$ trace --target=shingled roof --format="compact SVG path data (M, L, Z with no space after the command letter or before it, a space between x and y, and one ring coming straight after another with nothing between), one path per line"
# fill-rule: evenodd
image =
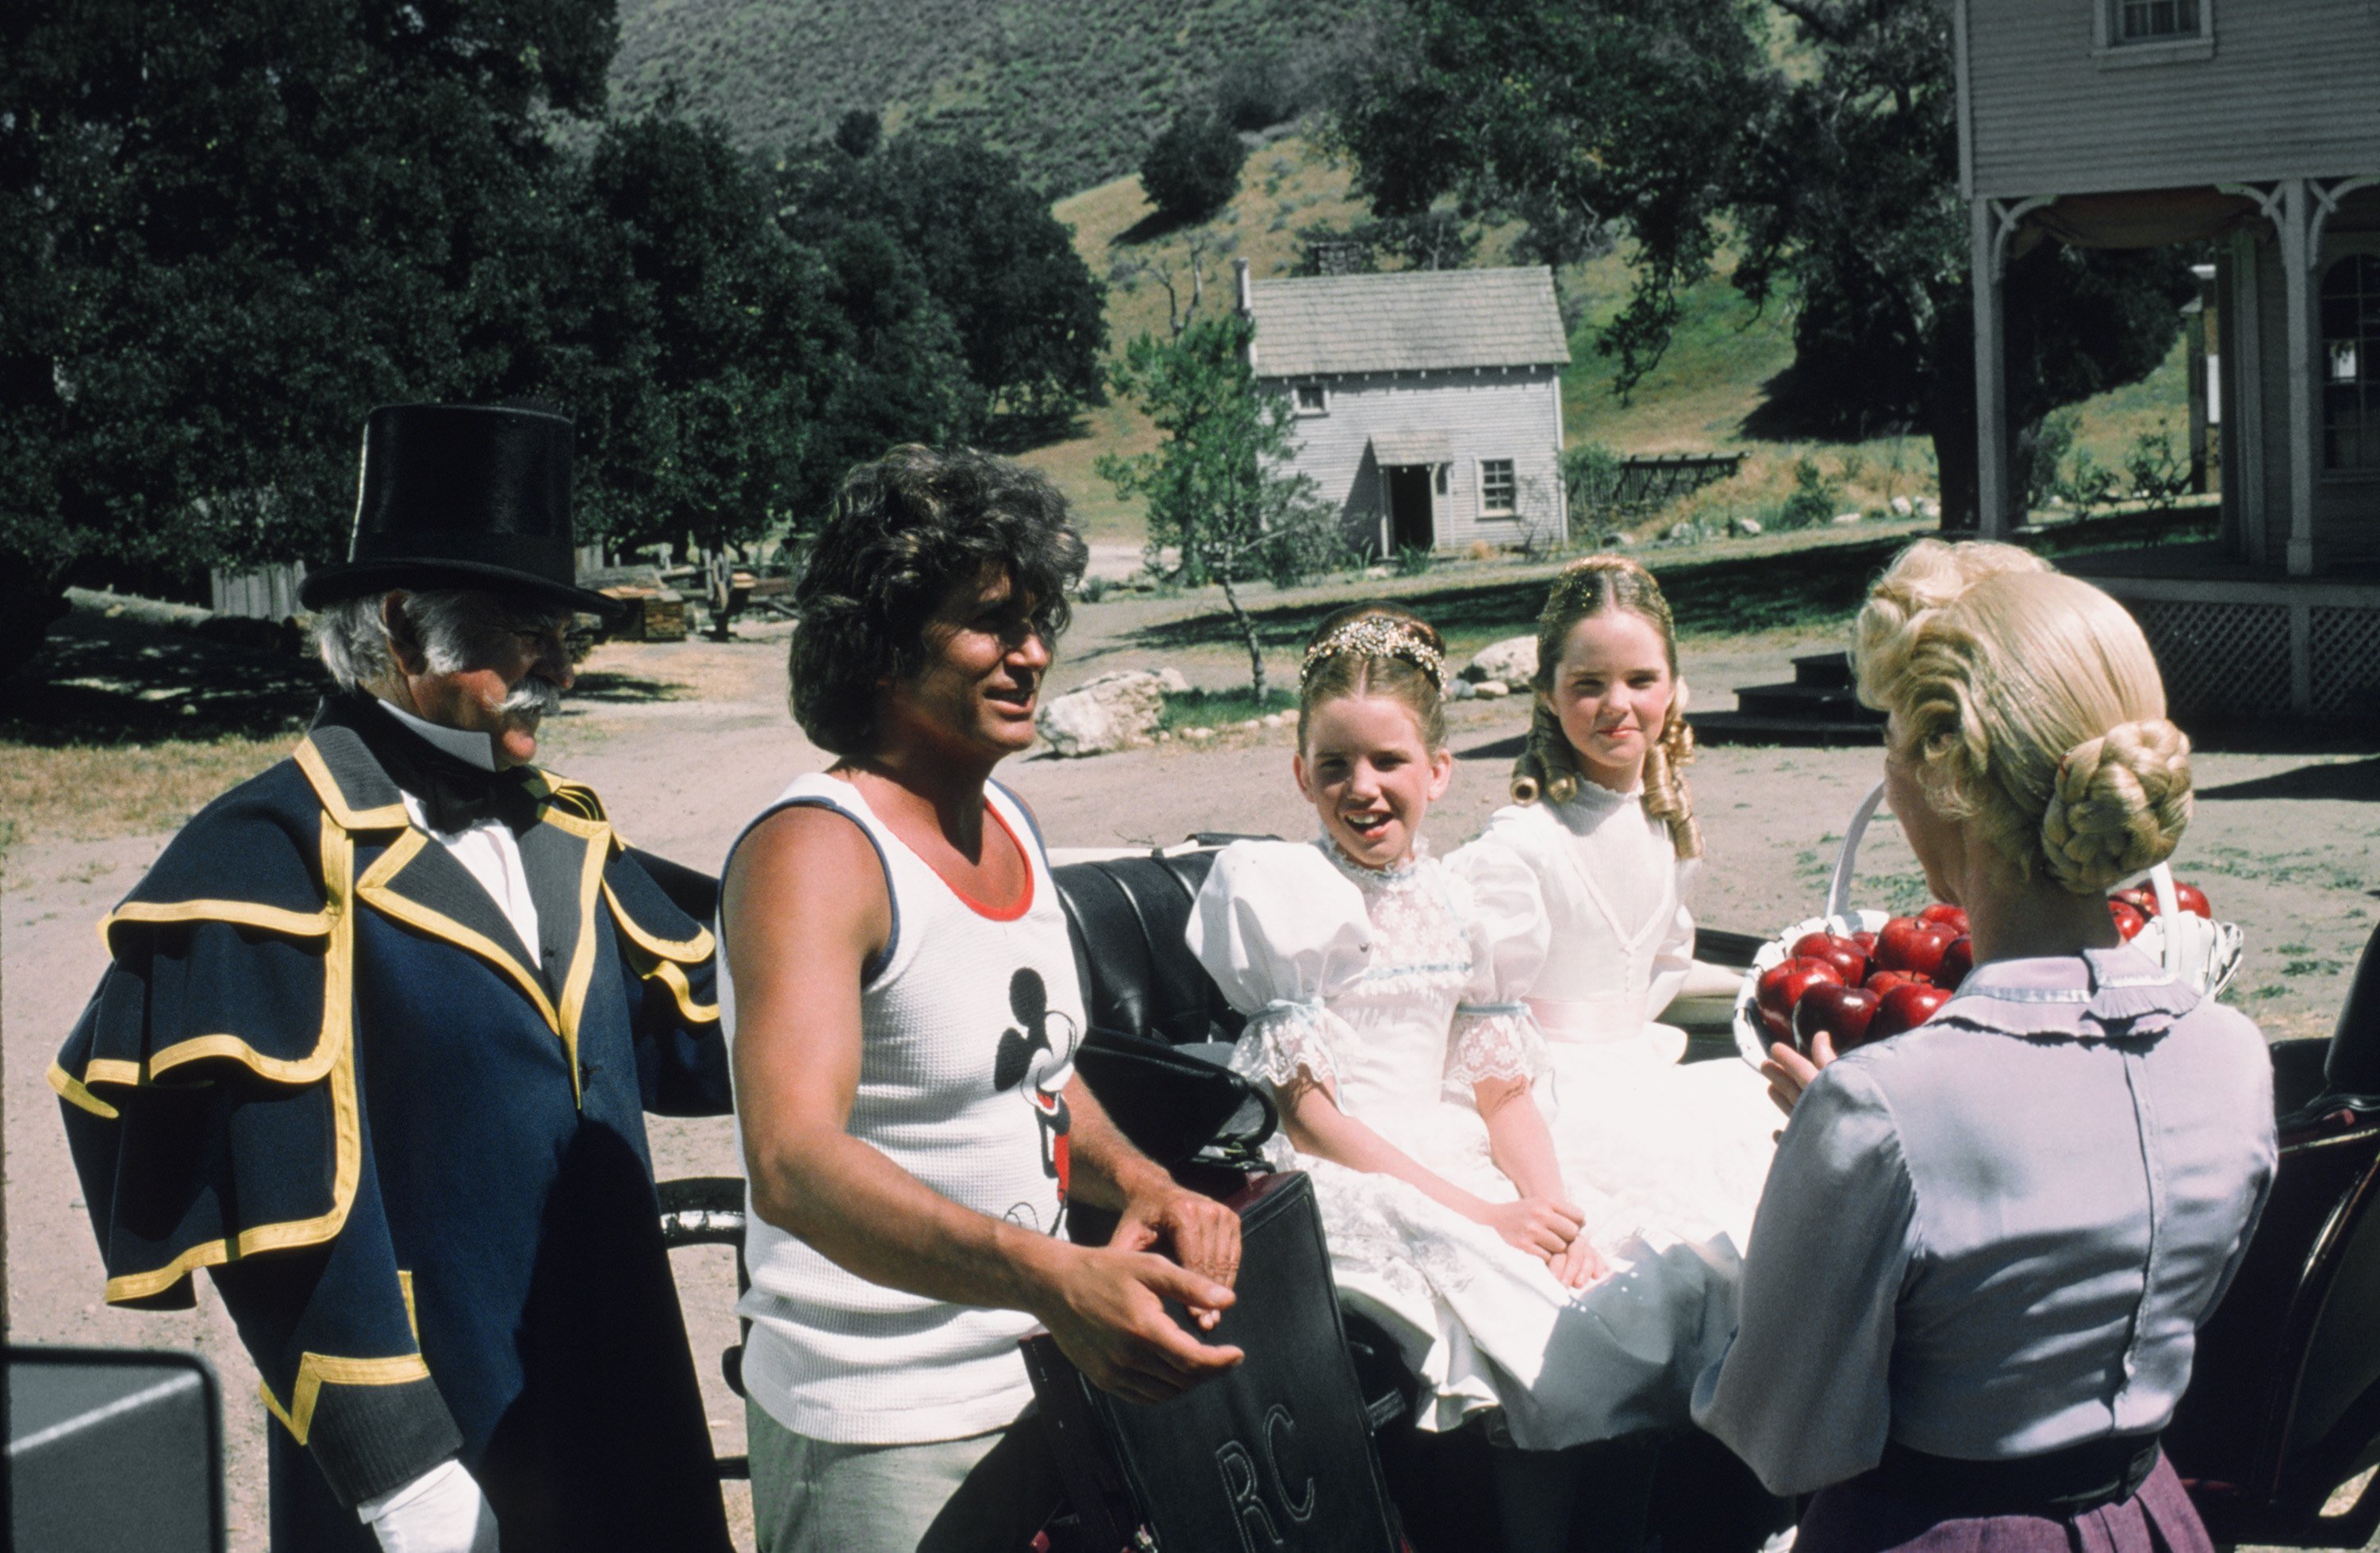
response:
M1257 373L1264 377L1567 364L1570 355L1548 267L1524 268L1440 271L1250 281Z

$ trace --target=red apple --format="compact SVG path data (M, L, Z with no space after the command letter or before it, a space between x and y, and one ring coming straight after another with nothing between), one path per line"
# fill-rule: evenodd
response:
M2145 918L2153 918L2159 913L2154 890L2144 886L2131 886L2112 891L2109 899L2131 905Z
M1873 959L1878 935L1873 931L1861 930L1851 935L1852 941L1864 953Z
M1793 1021L1796 1049L1810 1056L1816 1036L1822 1032L1830 1038L1838 1056L1870 1039L1870 1027L1882 1001L1876 994L1862 988L1820 984L1810 987L1794 1008Z
M1794 1007L1811 986L1821 984L1843 985L1841 974L1834 966L1819 960L1787 959L1761 974L1755 987L1755 1001L1766 1016L1772 1033L1780 1029L1791 1032Z
M1938 986L1905 984L1886 994L1869 1029L1868 1039L1882 1039L1914 1028L1925 1022L1952 998L1949 992Z
M1957 988L1973 970L1973 949L1971 936L1962 935L1952 941L1946 950L1941 965L1937 974L1938 984L1949 988Z
M1956 935L1946 927L1906 916L1891 919L1880 932L1875 960L1879 968L1914 972L1931 978L1937 975L1949 945Z
M1863 984L1866 989L1882 997L1897 986L1906 984L1931 984L1925 978L1908 972L1894 970L1879 970L1870 973Z
M1963 935L1969 932L1969 918L1964 909L1937 902L1927 906L1919 914L1919 921L1949 928L1954 935Z
M1833 965L1841 975L1846 985L1858 985L1867 972L1867 955L1848 938L1826 932L1814 932L1804 935L1794 942L1790 950L1790 957L1817 959Z
M2111 917L2122 939L2130 941L2145 926L2147 919L2142 912L2129 903L2121 900L2110 899L2108 906Z
M2180 910L2212 920L2211 905L2204 892L2194 885L2176 881L2175 889L2178 904Z

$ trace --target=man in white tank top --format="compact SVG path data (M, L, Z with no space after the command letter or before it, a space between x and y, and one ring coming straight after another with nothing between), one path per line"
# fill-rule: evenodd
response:
M1021 1548L1058 1503L1055 1470L1036 1420L1017 1339L1042 1326L1096 1384L1134 1400L1161 1400L1232 1366L1240 1351L1199 1342L1166 1315L1164 1300L1212 1318L1230 1302L1239 1252L1236 1217L1180 1186L1120 1135L1071 1070L1084 1010L1064 920L1029 811L989 778L998 761L1031 744L1036 695L1086 552L1047 481L996 459L909 447L852 471L803 575L792 660L795 715L812 741L842 757L831 770L800 777L744 832L726 867L722 918L738 1114L748 1179L746 1382L756 1522L762 1553L862 1553ZM1111 1245L1078 1248L1062 1235L1068 1196L1122 1211Z

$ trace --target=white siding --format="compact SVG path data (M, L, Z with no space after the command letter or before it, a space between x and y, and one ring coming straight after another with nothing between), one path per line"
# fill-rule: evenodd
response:
M1560 423L1559 378L1550 369L1329 377L1327 413L1299 418L1293 468L1316 480L1323 498L1342 507L1352 539L1377 549L1381 530L1382 482L1367 449L1373 440L1435 440L1448 464L1447 492L1433 498L1434 538L1439 550L1463 550L1476 540L1502 546L1560 538L1565 520L1560 479ZM1517 515L1489 519L1479 514L1479 460L1511 459L1518 485ZM1287 394L1291 380L1268 379L1267 388Z
M2212 0L2212 57L2117 67L2095 53L2094 8L2107 0L1955 0L1963 6L1973 195L2003 197L2086 193L2380 172L2380 7L2371 0Z

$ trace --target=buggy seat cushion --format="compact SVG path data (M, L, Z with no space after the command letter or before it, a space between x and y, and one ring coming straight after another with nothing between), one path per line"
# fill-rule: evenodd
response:
M1245 1021L1226 1002L1186 946L1184 934L1191 908L1216 853L1203 849L1173 855L1142 856L1063 864L1053 870L1080 973L1088 1024L1176 1045L1235 1040Z

